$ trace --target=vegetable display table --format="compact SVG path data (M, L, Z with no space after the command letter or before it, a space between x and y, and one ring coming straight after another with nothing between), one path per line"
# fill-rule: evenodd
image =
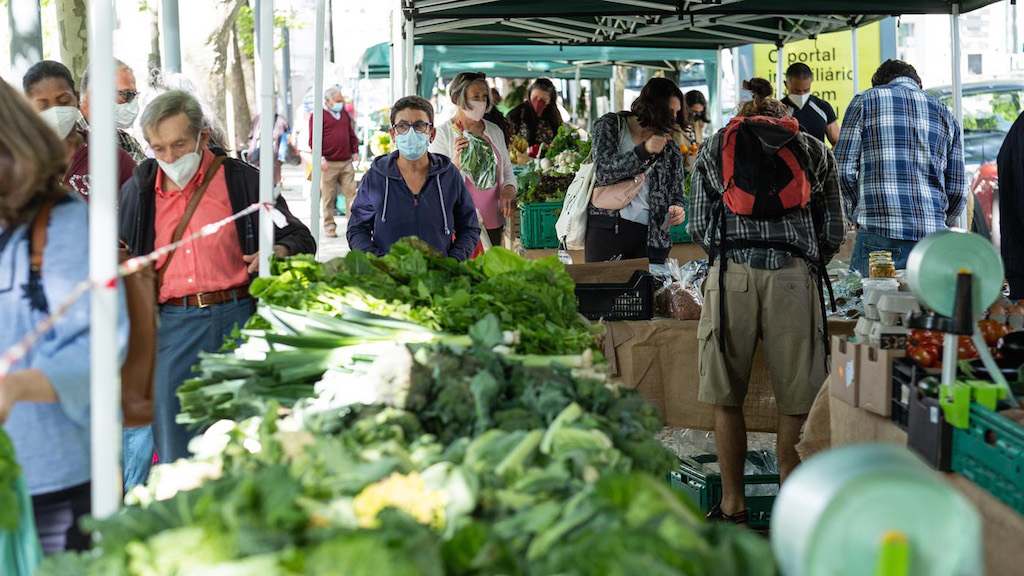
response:
M877 442L907 445L907 433L894 425L888 417L879 416L849 405L830 396L827 385L819 394L811 411L802 441L798 448L802 458L806 459L815 452L833 446ZM955 473L947 473L942 475L978 509L983 521L983 551L987 576L1015 576L1021 573L1020 542L1024 541L1024 518L1013 510L967 479ZM829 427L815 426L814 435L810 433L812 423L829 422Z
M697 328L699 321L683 321L671 319L657 319L649 321L608 322L605 340L605 354L609 360L611 374L625 387L637 390L647 399L658 407L662 414L666 425L674 428L713 429L714 421L713 406L697 401L699 381ZM752 432L776 432L777 413L767 366L759 347L752 366L750 386L744 410L748 430ZM855 322L837 319L829 319L829 332L836 335L852 335Z

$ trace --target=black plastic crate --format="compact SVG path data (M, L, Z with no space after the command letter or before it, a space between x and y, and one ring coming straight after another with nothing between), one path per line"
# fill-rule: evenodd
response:
M637 270L628 282L623 284L609 283L597 283L577 284L575 290L580 314L591 320L600 321L616 321L649 320L653 318L654 284L654 276L648 272Z
M908 436L908 447L919 455L933 468L939 471L947 472L951 470L953 438L953 427L946 421L944 413L938 399L924 395L920 388L915 387L910 393Z
M892 380L892 409L890 417L891 421L904 431L908 430L909 424L909 412L912 395L916 394L917 384L924 377L934 375L936 371L930 371L909 358L898 358L893 361Z

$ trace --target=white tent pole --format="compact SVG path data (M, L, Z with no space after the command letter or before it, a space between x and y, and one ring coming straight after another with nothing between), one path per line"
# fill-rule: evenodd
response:
M963 145L963 133L962 128L963 122L961 56L960 9L959 2L953 2L950 19L951 31L952 96L953 110L955 116L961 127L960 139ZM961 228L967 229L967 209L960 214L958 225ZM972 201L969 196L968 201Z
M785 95L783 82L785 71L785 49L784 44L780 41L777 45L777 67L776 90L776 97L781 100Z
M90 86L92 103L89 165L91 177L89 212L89 262L90 278L97 283L90 293L91 318L90 379L92 468L91 481L92 514L100 518L111 516L119 509L123 484L120 465L122 442L120 404L121 397L120 362L118 346L118 289L104 283L117 275L117 253L118 237L116 159L117 146L114 109L115 72L112 40L115 18L113 0L95 0L90 3L89 65L91 78Z
M572 115L576 120L579 125L580 121L578 110L578 103L581 93L581 78L582 68L578 63L575 68L574 91L575 89L574 100L572 104Z
M723 68L724 60L724 48L720 46L716 53L717 64L716 79L716 100L715 104L716 110L716 129L724 125L724 105L723 90L724 80L723 82L724 72Z
M260 139L261 143L259 163L260 201L266 203L274 203L274 145L267 145L273 141L274 117L274 59L273 55L274 37L274 0L260 0L258 6L260 13L260 29L256 68L262 70L260 87L261 97L261 107ZM270 258L273 252L274 238L274 223L269 210L260 210L259 231L259 273L261 277L270 276Z
M852 26L851 31L852 68L853 95L856 95L859 91L859 52L857 26Z
M742 80L740 76L740 51L739 47L734 47L732 50L732 69L735 89L734 102L737 106L740 101L740 97L742 89ZM724 125L724 117L723 119L723 127Z
M311 207L311 217L310 226L316 245L318 255L321 251L322 227L322 219L320 213L322 172L321 167L323 135L324 73L325 47L325 20L326 0L317 0L315 41L314 50L314 85L313 90L314 104L312 114L312 135L313 141L311 163L311 185L310 189Z
M396 101L404 95L405 85L404 79L405 69L405 56L403 32L404 18L402 12L402 0L394 0L394 6L391 13L391 34L392 38L390 68L392 95L392 102Z
M414 31L414 21L409 19L404 21L404 29L405 37L404 44L405 54L404 63L405 95L414 95L418 93L416 83L416 69Z

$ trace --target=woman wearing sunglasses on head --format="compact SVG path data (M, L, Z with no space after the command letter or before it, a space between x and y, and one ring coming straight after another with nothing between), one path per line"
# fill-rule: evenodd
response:
M484 118L485 114L494 107L484 73L460 73L452 80L448 90L451 100L458 108L453 118L438 127L437 135L430 147L431 152L448 156L465 176L466 185L478 210L492 246L501 245L502 227L516 209L517 180L513 172L509 153L502 128ZM487 178L487 185L474 180L473 174L465 170L463 155L467 153L470 134L483 138L490 147L482 152L494 156L494 178Z
M349 217L347 240L351 248L380 256L389 252L392 245L401 238L415 235L445 255L460 261L470 258L475 250L480 234L475 206L460 172L448 157L426 151L436 135L433 107L427 100L416 96L400 98L392 107L390 135L398 149L390 154L378 157L362 180Z

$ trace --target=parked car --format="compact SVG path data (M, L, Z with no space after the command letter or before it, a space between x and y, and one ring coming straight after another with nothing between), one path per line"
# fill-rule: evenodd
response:
M965 161L970 188L980 207L989 230L993 230L993 214L998 194L998 180L996 160L1007 132L1024 108L1024 77L1010 79L974 82L963 84L963 128ZM952 87L946 86L927 90L952 109Z

